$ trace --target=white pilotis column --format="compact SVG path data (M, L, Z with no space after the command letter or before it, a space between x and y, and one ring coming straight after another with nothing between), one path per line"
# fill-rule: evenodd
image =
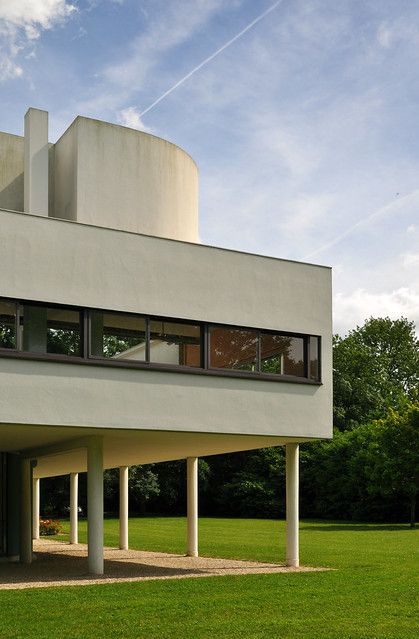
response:
M33 539L38 540L40 536L39 528L40 508L40 478L34 478L33 481L32 493L33 507L33 512L32 533Z
M123 550L128 550L128 527L129 505L128 497L129 485L129 481L128 466L123 466L119 468L119 548Z
M188 457L187 460L187 555L193 557L198 557L198 457Z
M32 473L31 459L23 459L21 462L21 502L20 525L20 562L24 564L31 564L32 560Z
M87 494L88 516L88 567L89 573L99 575L103 574L104 570L103 543L103 443L101 438L97 437L92 437L88 444L87 451Z
M286 445L286 566L299 567L299 445L292 443Z
M24 130L24 211L28 213L48 216L48 185L49 181L48 158L49 151L48 146L48 113L42 110L30 108L25 115Z
M78 544L78 473L70 473L70 537L69 544Z

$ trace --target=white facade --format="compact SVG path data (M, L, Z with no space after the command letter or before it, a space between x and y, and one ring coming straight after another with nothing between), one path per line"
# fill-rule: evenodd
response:
M332 437L331 337L331 272L329 268L205 246L198 243L197 166L179 147L147 134L79 116L54 146L44 136L47 113L29 109L24 138L0 133L0 299L17 305L15 348L0 343L0 452L35 460L34 478L86 471L90 457L92 466L91 504L97 502L99 469L251 449ZM92 357L86 341L92 340L93 315L103 317L115 312L144 317L145 327L167 323L185 344L190 340L182 326L197 326L201 336L194 348L194 364L176 366L172 338L166 344L149 333L140 344L111 359ZM54 357L25 336L33 302L56 309L74 309L83 313L83 350L78 358ZM234 343L234 334L247 336L246 355L239 366L225 365L212 366L214 325ZM287 343L291 374L282 368L268 374L264 361L276 362L272 344ZM96 546L89 562L93 572L101 572L100 552ZM312 342L322 349L314 364L321 373L311 375ZM304 348L304 356L292 355L294 346ZM269 340L271 352L264 360L264 346ZM91 506L96 527L101 515ZM252 365L248 353L254 348L256 354ZM195 504L192 480L190 503ZM293 473L294 494L299 489Z

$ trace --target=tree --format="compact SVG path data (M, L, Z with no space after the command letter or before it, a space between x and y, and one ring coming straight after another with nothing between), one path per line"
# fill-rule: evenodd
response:
M395 496L409 503L410 521L411 528L415 528L417 495L419 490L419 401L407 403L399 413L390 409L388 416L377 424L378 428L376 465L373 474L383 496Z
M159 482L155 468L155 464L133 466L129 468L129 496L130 510L144 514L147 502L152 498L159 495L160 491ZM119 469L111 469L104 472L104 494L105 508L110 512L117 512L119 505Z
M412 399L419 385L419 341L416 337L414 323L404 318L393 320L386 318L371 318L362 326L350 331L346 337L334 336L334 422L338 429L343 430L374 420L384 418L389 408L398 409L406 397Z
M273 447L259 450L215 456L207 458L211 471L211 481L206 492L203 496L202 503L202 510L211 515L251 517L261 517L265 518L276 517L284 513L285 471L285 464L284 449L280 447Z
M146 504L151 498L160 494L160 490L159 483L154 464L144 466L138 465L130 467L129 472L129 487L130 499L135 510L144 513Z
M332 440L303 445L301 449L301 516L318 517L330 519L369 520L387 519L391 508L383 513L383 501L379 492L371 482L371 470L375 462L375 455L371 455L377 436L377 427L372 424L364 424L353 429L341 432L336 429Z

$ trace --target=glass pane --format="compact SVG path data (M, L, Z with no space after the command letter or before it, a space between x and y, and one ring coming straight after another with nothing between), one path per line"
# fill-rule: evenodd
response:
M319 360L319 338L314 336L310 336L310 378L317 381L320 379Z
M66 309L50 308L26 304L21 309L21 324L23 328L23 350L28 352L57 354L81 357L81 326L80 311Z
M103 357L113 359L121 359L141 361L145 361L146 357L146 319L140 316L112 313L90 312L91 334L90 355L98 357Z
M23 350L28 352L43 353L47 353L47 310L45 307L37 306L25 305L21 308L20 319L23 329Z
M197 367L201 367L201 331L199 325L187 324L154 320L150 322L150 362Z
M47 311L47 352L53 354L59 354L79 357L82 355L81 342L81 315L79 311L64 309L53 309L49 308Z
M215 368L223 368L248 371L257 371L257 355L258 331L235 329L230 329L219 327L210 327L210 367Z
M11 349L16 349L16 303L10 302L4 300L0 300L0 348Z
M286 375L292 375L304 377L304 342L303 338L291 337L274 334L261 334L261 372L273 374Z

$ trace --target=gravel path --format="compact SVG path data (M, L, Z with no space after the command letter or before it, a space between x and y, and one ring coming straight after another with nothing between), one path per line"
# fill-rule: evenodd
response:
M114 548L104 548L105 574L99 577L93 577L87 573L87 546L83 544L71 545L44 539L34 542L35 557L33 563L29 566L4 562L0 563L0 589L15 589L125 582L161 579L172 579L226 575L270 573L286 573L324 571L330 569L308 567L292 568L277 564L204 557L193 558L175 554L130 550L124 551Z

